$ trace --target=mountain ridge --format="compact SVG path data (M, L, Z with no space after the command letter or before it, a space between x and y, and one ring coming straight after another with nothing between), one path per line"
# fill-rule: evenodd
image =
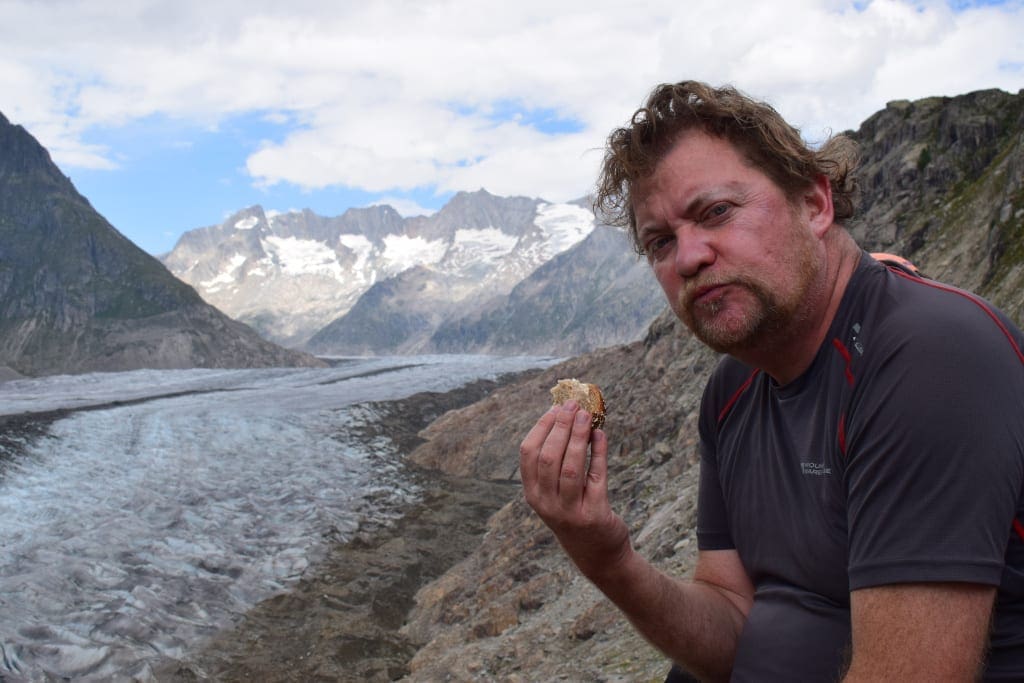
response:
M390 206L352 209L337 217L321 217L308 210L275 215L256 205L238 212L221 224L187 232L163 261L171 271L197 288L206 300L233 316L255 326L268 338L324 354L406 353L429 348L429 334L447 318L436 314L443 308L452 315L502 296L553 256L580 242L594 228L593 214L576 203L552 203L536 198L495 196L483 190L457 193L433 215L402 218ZM380 288L403 291L397 296L415 308L432 310L428 327L405 325L406 311L390 310L397 320L383 320L383 311L368 312L369 301L379 301L386 295ZM356 308L363 295L370 299ZM428 292L420 302L417 292Z
M54 164L48 152L22 127L11 124L4 116L0 128L0 364L25 375L132 369L139 367L226 367L280 364L318 365L321 360L270 344L244 325L234 322L205 303L193 288L173 277L160 262L140 249L107 222Z

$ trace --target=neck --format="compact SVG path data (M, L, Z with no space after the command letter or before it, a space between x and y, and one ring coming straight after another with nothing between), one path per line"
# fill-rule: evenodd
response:
M826 254L825 265L812 291L808 293L806 315L783 334L746 352L734 354L739 360L761 369L781 385L787 384L801 375L812 363L827 335L851 278L861 258L862 250L844 229L834 228L825 243Z

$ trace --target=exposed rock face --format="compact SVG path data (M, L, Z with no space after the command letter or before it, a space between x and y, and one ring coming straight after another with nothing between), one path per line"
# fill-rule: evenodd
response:
M849 134L862 146L861 184L863 196L863 216L851 225L851 231L866 248L896 251L916 262L929 276L970 289L996 302L1018 321L1024 316L1024 303L1020 296L1024 283L1024 158L1024 95L986 89L954 98L929 98L913 102L896 101L868 119L857 131Z
M235 213L222 224L186 232L163 261L173 273L198 289L205 300L238 319L252 325L266 337L282 343L300 343L343 311L348 310L378 275L365 253L373 248L383 249L385 235L401 233L404 220L393 208L384 206L348 210L339 217L327 218L308 211L269 215L256 205Z
M573 376L601 385L608 403L606 428L610 441L610 499L632 528L634 545L658 565L682 577L692 570L696 547L695 535L697 412L704 384L717 359L665 312L653 323L644 341L587 354L546 371L542 376L499 390L479 403L441 417L421 434L430 440L412 454L414 461L453 473L491 478L517 478L518 444L548 403L547 390L558 377ZM1024 321L1024 228L1022 95L985 91L964 96L893 104L867 121L854 135L864 147L865 218L851 226L865 247L906 253L930 275L983 292L1020 323ZM641 640L610 603L584 581L564 557L550 533L519 497L494 516L478 550L421 592L403 632L423 645L414 658L407 680L600 681L662 680L670 663Z
M416 266L374 285L362 295L348 313L319 330L306 344L306 348L318 353L363 355L431 352L427 343L434 330L468 303L463 299L476 287L473 278L440 272L424 266Z
M405 219L388 206L353 209L338 217L325 218L308 211L273 215L256 206L240 212L221 225L187 232L164 261L175 274L196 287L205 298L238 319L253 324L269 338L320 353L353 354L428 351L431 333L445 320L475 312L506 296L512 288L539 266L583 239L593 228L593 213L575 204L555 204L524 197L499 197L483 191L456 194L437 214Z
M442 352L523 353L541 352L554 355L574 355L584 351L637 340L662 307L658 287L646 262L635 254L624 231L606 226L599 226L581 243L544 264L514 288L504 302L475 316L463 316L444 323L432 335L430 348Z
M270 344L245 326L233 321L203 302L193 289L173 277L161 263L128 241L94 210L52 162L46 150L20 126L13 126L0 114L0 364L26 375L140 368L229 367L320 364L317 359Z

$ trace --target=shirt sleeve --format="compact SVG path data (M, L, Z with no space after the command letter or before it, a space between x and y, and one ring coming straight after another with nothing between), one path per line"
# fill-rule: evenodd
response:
M999 586L1009 534L1018 508L1024 471L1024 409L1024 368L1011 342L974 303L966 303L937 321L926 316L905 321L868 341L882 348L858 378L847 417L846 472L850 589L914 581L959 581Z
M720 480L716 452L717 423L714 396L717 376L709 384L705 391L699 421L700 443L700 475L698 492L697 537L699 550L715 550L734 549L735 545L730 531L725 501Z

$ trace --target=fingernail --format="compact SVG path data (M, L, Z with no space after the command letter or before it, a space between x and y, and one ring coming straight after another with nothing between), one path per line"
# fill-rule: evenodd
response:
M575 420L577 424L583 424L589 422L589 417L586 412L582 411L578 411L575 416Z

